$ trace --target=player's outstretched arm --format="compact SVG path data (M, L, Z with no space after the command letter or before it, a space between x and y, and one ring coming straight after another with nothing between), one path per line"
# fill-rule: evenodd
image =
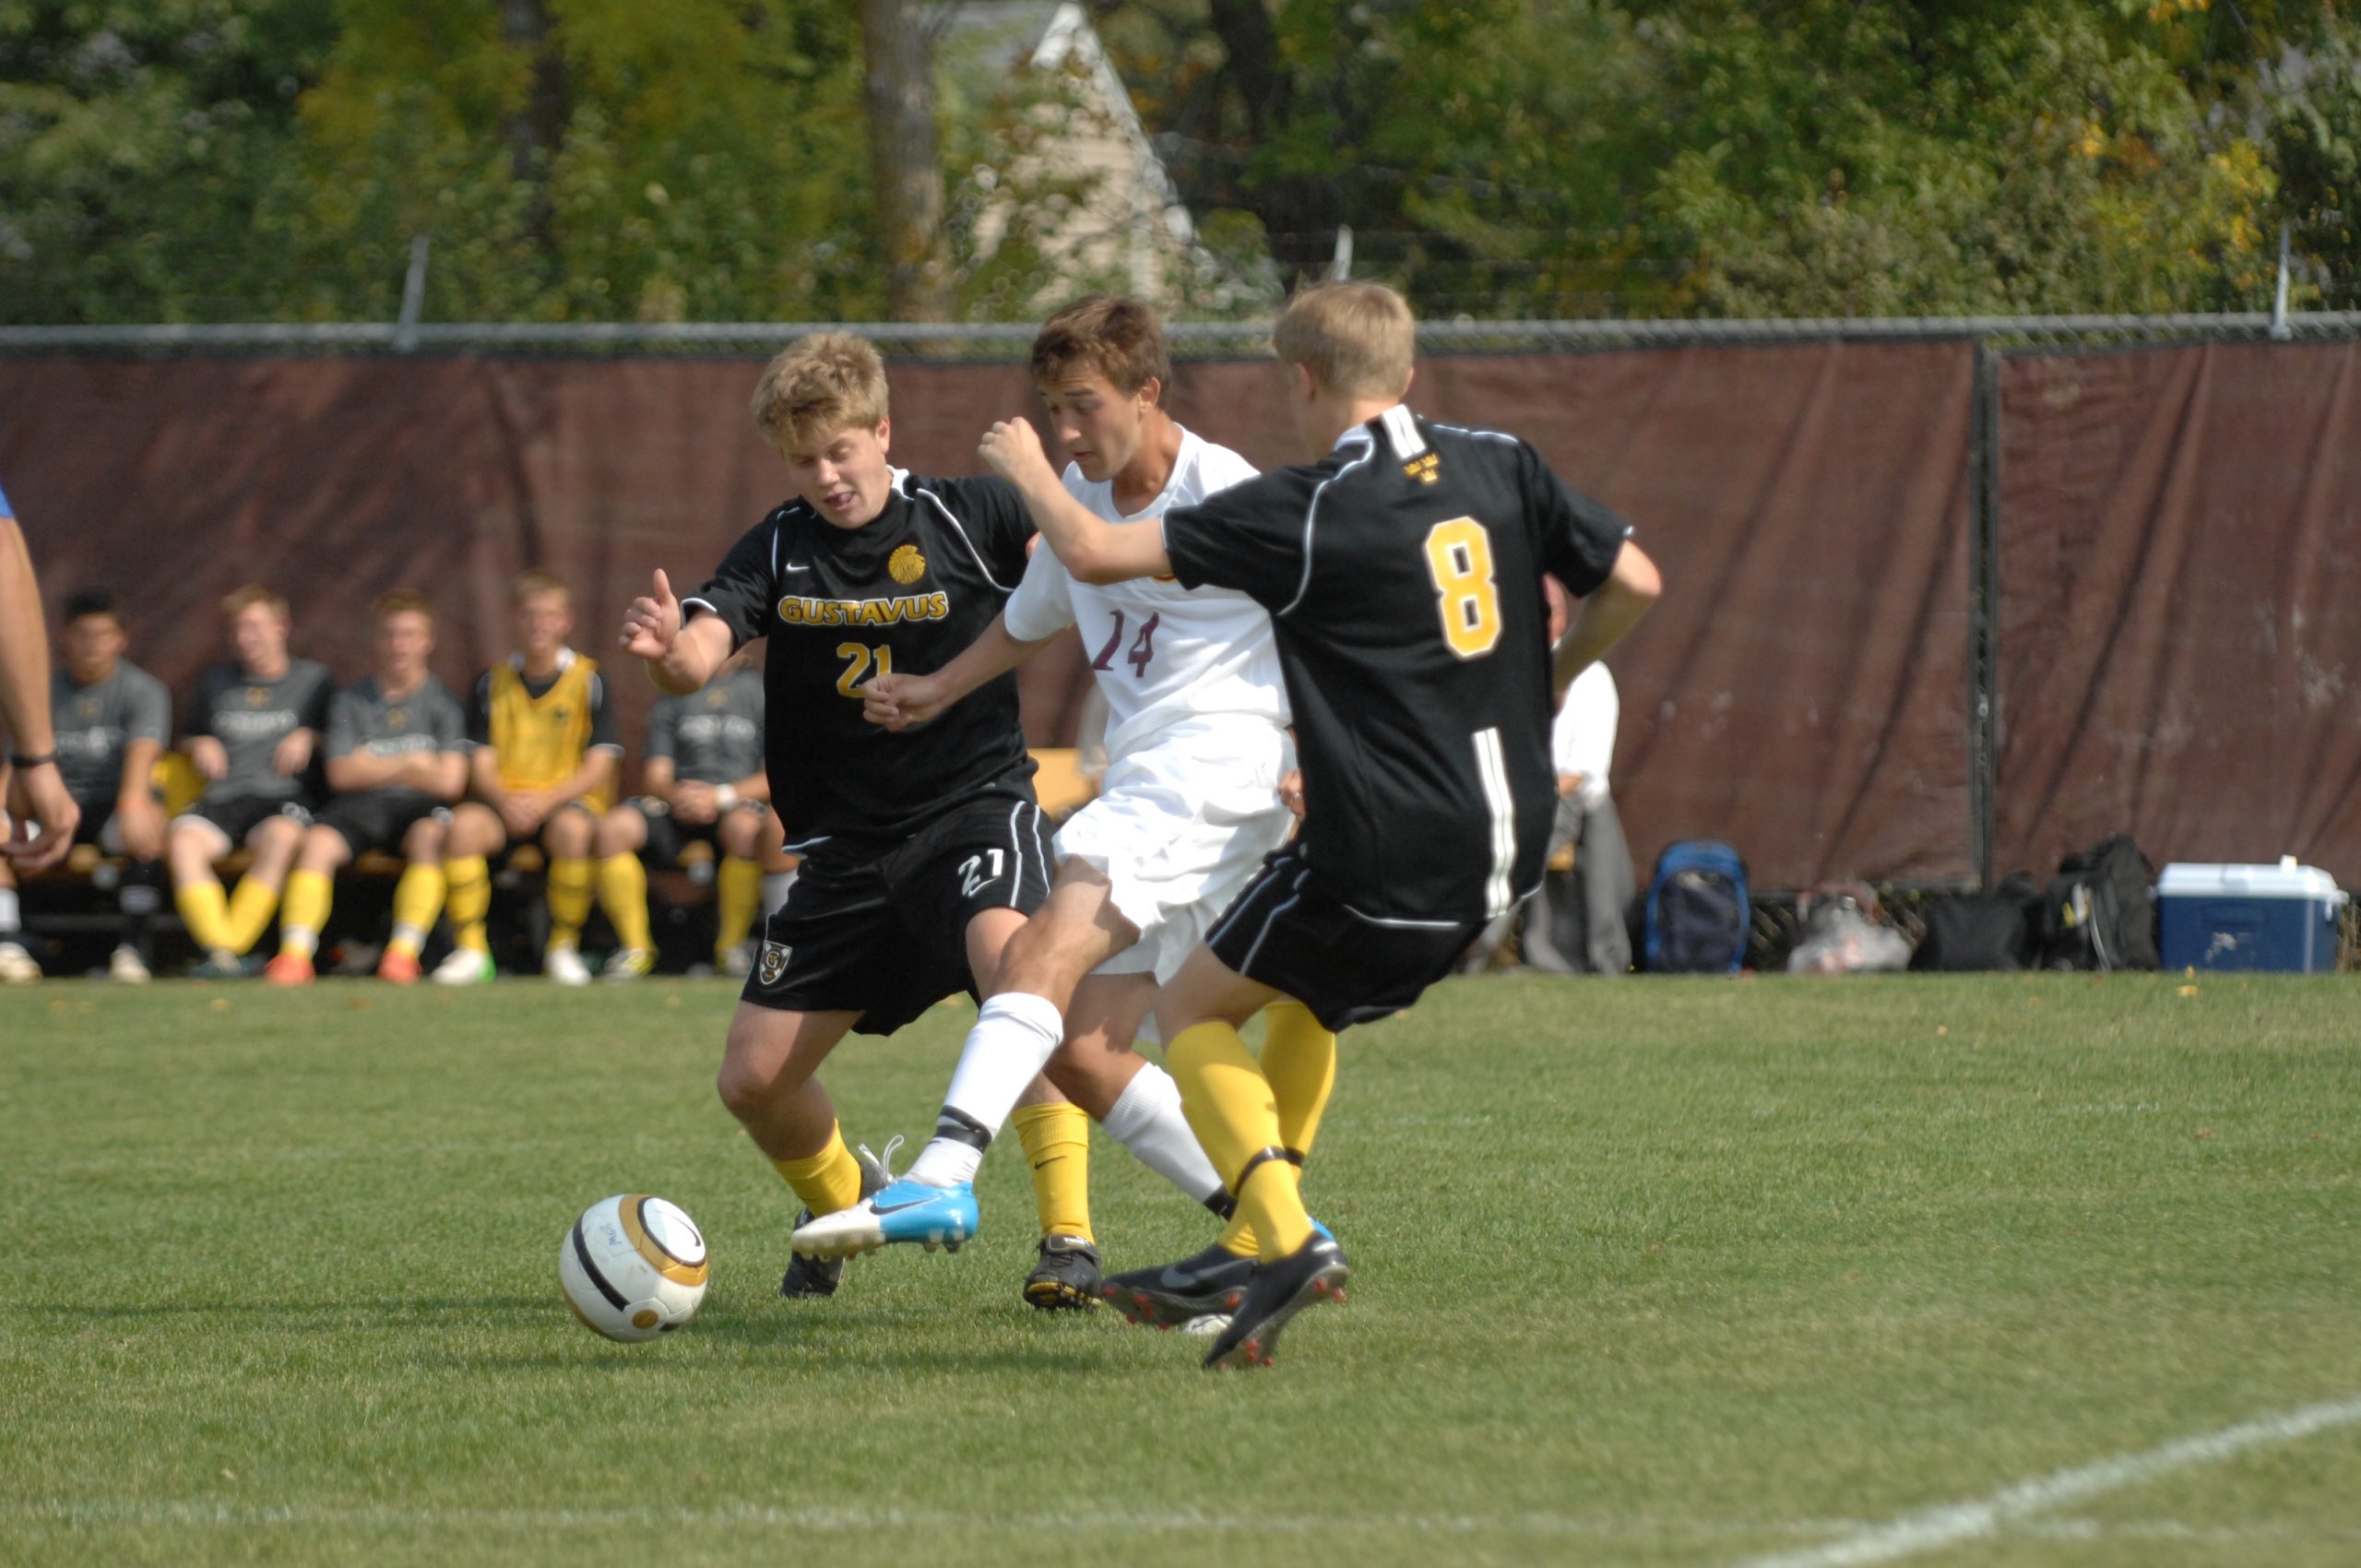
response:
M12 823L0 849L24 868L37 871L64 858L79 819L79 809L66 790L54 758L55 742L50 708L50 668L38 585L21 531L0 500L0 726L15 756L35 760L29 766L0 768L0 785Z
M1553 661L1553 700L1560 706L1575 677L1603 656L1640 623L1660 596L1663 585L1656 566L1634 542L1623 541L1607 580L1585 599L1556 651Z
M1172 575L1160 528L1140 518L1118 528L1099 517L1064 490L1028 421L1017 420L994 423L979 450L987 464L1019 491L1044 539L1075 580L1100 584Z
M650 594L635 599L626 612L621 640L624 651L644 660L651 680L659 690L670 695L683 695L702 689L734 652L732 634L718 616L705 616L683 623L682 611L664 572L659 568L653 573Z
M878 677L862 686L865 719L896 732L931 720L981 686L1025 663L1052 639L1026 641L1016 638L1007 628L1005 615L998 616L979 636L943 669L929 674L894 674Z

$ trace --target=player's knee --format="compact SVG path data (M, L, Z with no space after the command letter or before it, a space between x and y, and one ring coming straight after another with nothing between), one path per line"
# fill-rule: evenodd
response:
M734 1040L732 1049L727 1050L716 1079L717 1093L727 1110L742 1123L759 1122L783 1087L775 1064L759 1062L752 1052L736 1049Z
M629 808L619 808L603 816L598 824L595 837L596 854L602 859L630 852L636 849L632 829L636 823L636 814Z
M304 833L298 857L298 864L302 869L321 873L332 873L350 859L350 852L342 835L333 828L315 825Z
M429 817L412 825L403 837L402 851L405 859L411 863L427 863L440 859L445 833L444 825Z
M558 811L550 820L545 830L545 841L552 856L566 859L580 859L590 852L595 825L587 810L568 808Z

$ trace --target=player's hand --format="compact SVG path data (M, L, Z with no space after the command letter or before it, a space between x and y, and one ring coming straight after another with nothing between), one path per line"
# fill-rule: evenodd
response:
M548 811L540 791L512 791L502 796L497 805L498 813L510 836L519 838L528 837L537 833Z
M996 474L1022 486L1027 481L1049 474L1049 464L1038 434L1028 421L1021 419L994 422L979 447L980 457Z
M896 733L931 720L949 706L943 683L928 675L895 674L877 677L861 687L864 700L863 718L870 722Z
M1282 777L1277 788L1277 794L1280 801L1298 821L1301 821L1305 814L1302 774L1300 769L1289 769Z
M625 612L621 642L626 653L646 659L661 661L670 655L682 629L682 616L681 604L671 588L666 573L660 567L652 573L651 594L635 599Z
M160 859L164 852L165 821L161 809L151 797L137 795L118 800L115 819L120 826L125 850L134 861L151 861Z
M718 799L712 785L685 780L676 786L670 803L672 814L677 820L690 826L703 826L714 822L718 816Z
M273 753L273 767L280 776L292 778L303 773L309 766L314 748L313 735L309 730L299 728L283 738Z
M65 789L59 768L53 761L35 767L11 769L5 790L6 830L0 841L0 853L21 870L41 871L63 859L70 848L80 816L79 807Z
M200 736L190 739L187 754L190 761L200 776L209 780L219 780L226 776L228 762L225 746L216 736Z

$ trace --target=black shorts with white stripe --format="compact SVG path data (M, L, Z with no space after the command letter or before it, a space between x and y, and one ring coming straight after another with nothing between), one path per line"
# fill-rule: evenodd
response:
M1369 917L1325 894L1293 845L1271 853L1256 878L1231 905L1207 936L1209 949L1231 970L1299 1001L1331 1031L1380 1018L1411 1006L1428 987L1449 973L1487 923L1482 921L1416 921Z
M1049 822L1030 797L994 793L972 799L933 819L910 837L883 846L827 840L808 852L784 906L765 923L763 946L742 993L746 1002L783 1011L858 1011L857 1033L890 1035L955 992L978 992L968 967L966 936L970 920L988 909L1011 909L1029 917L1047 899L1053 865Z

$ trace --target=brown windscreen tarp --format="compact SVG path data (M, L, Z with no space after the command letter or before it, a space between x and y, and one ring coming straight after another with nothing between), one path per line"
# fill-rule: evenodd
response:
M1643 862L1674 837L1723 837L1748 855L1759 885L1796 885L1833 875L1951 877L1967 873L1964 582L1972 348L1951 343L1869 347L1839 344L1432 359L1422 367L1413 400L1425 414L1526 434L1568 480L1628 514L1671 585L1658 613L1612 661L1624 695L1615 789ZM611 647L623 605L659 564L685 589L786 491L783 471L750 429L745 405L758 364L746 361L424 358L114 360L0 359L0 472L29 529L53 606L72 586L105 583L125 596L137 659L181 692L219 648L214 602L242 581L272 582L295 601L297 647L352 679L369 666L367 604L396 585L425 591L445 617L436 668L455 686L506 650L504 582L528 564L553 567L576 586L578 647L598 655ZM922 472L971 472L975 441L990 420L1033 407L1022 366L895 365L895 458ZM1173 408L1192 427L1268 466L1295 457L1276 370L1265 362L1184 365ZM1027 726L1037 744L1070 739L1083 690L1080 652L1071 636L1026 672ZM636 746L650 690L633 677L614 682L626 737Z
M2361 877L2361 344L2228 345L2010 360L2002 370L1997 866L2047 873L2061 853L2129 830L2153 860L2256 861L2291 853L2331 870L2345 886Z

